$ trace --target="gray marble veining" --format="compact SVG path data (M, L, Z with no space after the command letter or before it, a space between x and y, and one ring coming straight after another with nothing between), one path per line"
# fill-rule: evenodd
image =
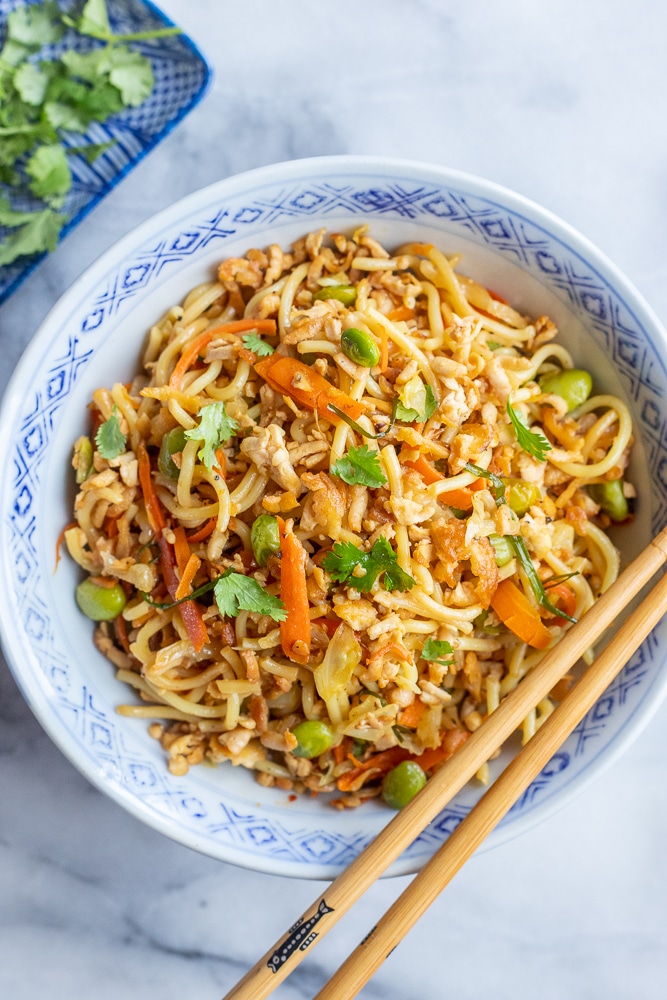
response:
M316 154L356 152L386 154L439 163L491 178L542 203L588 235L627 273L659 315L667 320L667 133L663 127L667 72L664 56L667 8L649 0L623 5L618 0L537 4L514 0L453 5L440 0L386 1L380 5L291 3L162 0L161 6L199 42L216 69L215 83L206 100L95 211L0 310L0 386L4 388L20 354L51 305L92 260L137 223L179 197L229 174L271 162ZM219 998L316 896L318 884L240 871L193 853L145 827L91 787L50 742L25 705L3 662L0 671L0 996L20 1000ZM492 996L501 1000L616 1000L663 997L667 978L667 798L664 781L665 705L632 748L565 809L526 835L471 862L387 962L362 995L386 1000ZM401 878L380 882L316 949L278 993L287 1000L310 998L408 882Z

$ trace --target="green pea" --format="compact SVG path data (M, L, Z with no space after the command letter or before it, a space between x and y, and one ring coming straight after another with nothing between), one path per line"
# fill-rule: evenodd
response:
M311 758L318 757L332 746L335 738L332 730L325 722L314 720L307 720L297 725L292 731L299 744L292 752L297 757Z
M588 488L592 497L609 516L613 521L618 522L624 521L629 516L629 506L623 490L623 479L616 479L593 485Z
M426 785L426 774L419 764L413 761L404 760L390 771L385 778L382 789L382 796L387 804L394 809L400 809L413 799L416 794Z
M126 603L125 593L121 585L117 583L110 587L98 585L93 579L89 577L77 586L75 596L79 609L89 618L94 621L109 621L115 619L122 611Z
M74 445L74 455L73 464L76 471L76 484L82 484L87 479L93 468L93 447L90 438L86 436L83 436L78 438Z
M534 484L529 483L519 479L510 479L506 481L509 487L509 495L508 499L510 507L517 515L521 516L527 512L533 505L539 502L541 496L540 489Z
M351 306L356 302L357 291L355 286L333 285L321 288L321 290L314 294L313 299L318 300L336 299L347 307Z
M514 556L514 552L510 543L507 537L493 534L489 536L489 541L494 549L495 560L498 567L506 566L511 561Z
M567 403L568 410L572 410L583 403L589 397L592 390L592 377L588 371L580 369L565 369L559 372L547 375L538 381L543 392L555 394L562 397Z
M261 566L266 565L270 555L280 551L279 525L275 516L268 514L261 514L253 523L251 530L251 544L256 561Z
M185 432L182 427L175 427L167 432L163 437L158 457L158 469L162 475L172 479L177 479L179 475L179 469L173 461L172 456L182 451L186 444Z
M343 333L341 339L341 347L344 354L358 365L369 368L375 367L380 361L380 350L378 345L370 334L356 328L348 328Z

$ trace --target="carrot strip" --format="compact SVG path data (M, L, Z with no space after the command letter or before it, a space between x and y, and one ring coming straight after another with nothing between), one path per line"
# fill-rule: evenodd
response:
M185 533L184 528L179 525L173 529L174 533L174 550L176 563L181 579L185 571L185 569L190 557L190 550Z
M78 527L78 521L72 521L65 525L58 536L56 543L55 556L54 575L57 570L61 557L61 548L64 541L66 532L73 528Z
M572 589L565 583L551 586L546 585L549 599L561 610L567 615L574 617L576 610L576 596ZM557 616L553 618L554 624L563 625L566 623L567 619Z
M286 656L297 663L307 664L310 654L311 633L310 629L309 602L306 577L306 553L301 543L293 533L291 521L289 530L284 520L278 516L279 535L281 554L281 577L280 596L287 610L287 618L280 623L282 649Z
M470 735L468 732L458 729L453 729L448 731L444 736L440 746L436 748L426 750L420 755L413 755L409 758L419 764L425 772L429 772L435 767L447 760L466 742Z
M118 615L114 621L114 631L117 639L120 645L127 654L131 653L127 632L125 620L123 619L122 615Z
M417 471L421 475L423 480L426 485L430 485L445 478L442 474L438 472L435 468L421 453L416 460L405 460L401 463ZM472 500L469 505L472 506Z
M393 650L402 659L406 661L410 660L409 654L401 644L397 643L391 643L381 647L367 660L367 664L369 664L381 657L388 651Z
M348 394L333 386L324 377L304 363L292 358L281 355L274 354L255 363L255 370L273 389L290 397L300 405L312 410L316 410L333 422L337 422L338 418L327 408L333 404L355 421L366 411L364 406L351 398Z
M218 465L213 467L215 472L217 472L223 480L226 479L226 456L224 451L221 447L215 451L215 455Z
M405 321L416 318L414 310L403 305L391 311L387 315L387 319L393 322L400 321Z
M337 745L333 747L332 752L335 765L341 764L345 760L353 745L353 741L351 737L347 736L344 736L341 742Z
M490 603L493 609L503 623L516 635L523 641L535 648L542 649L546 648L551 641L551 634L542 622L539 613L519 588L511 580L507 579L500 582Z
M195 532L187 536L188 543L199 542L204 540L210 536L215 528L217 518L212 518Z
M370 770L378 770L381 775L385 775L399 763L411 757L409 751L401 747L393 747L374 754L367 760L361 763L355 768L345 773L338 778L336 783L339 791L349 791L358 777Z
M426 704L416 697L412 703L398 713L397 720L398 724L409 728L416 728L418 725L426 709Z
M259 320L243 319L222 324L206 331L189 343L185 348L170 377L169 384L172 388L179 389L183 377L202 351L214 337L229 333L239 333L251 330L256 330L261 333L272 334L276 332L276 321L271 319Z
M163 531L166 526L164 514L152 482L150 460L144 444L140 443L137 449L139 479L149 523L160 551L160 563L164 580L171 598L174 599L179 585L173 548L164 536ZM187 601L178 606L182 620L195 651L199 652L208 640L208 633L198 606L194 601Z
M201 565L201 559L194 553L190 555L184 570L181 575L181 579L177 588L175 595L175 600L180 600L190 594L192 589L192 583Z

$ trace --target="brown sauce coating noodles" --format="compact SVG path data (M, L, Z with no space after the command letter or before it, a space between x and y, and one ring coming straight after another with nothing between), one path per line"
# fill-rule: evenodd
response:
M624 403L609 394L570 399L585 381L548 317L527 318L459 269L459 260L421 242L386 250L363 227L350 234L311 232L286 252L276 245L221 262L217 276L172 307L148 333L142 370L131 383L95 391L92 435L77 442L75 523L64 532L69 552L86 572L93 605L81 608L98 621L94 640L137 696L118 711L149 720L177 776L201 761L230 762L252 769L261 783L292 791L334 792L334 804L352 806L379 794L385 774L403 759L416 760L430 774L480 725L575 617L580 617L617 575L618 556L606 529L624 517L632 488L624 479L633 433ZM553 708L557 690L523 724L527 740Z

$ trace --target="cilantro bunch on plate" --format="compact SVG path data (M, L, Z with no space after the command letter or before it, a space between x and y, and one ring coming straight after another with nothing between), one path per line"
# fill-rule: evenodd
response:
M19 258L54 249L67 216L63 209L72 184L70 157L80 155L91 163L113 143L86 143L85 134L93 124L105 122L111 115L142 104L154 88L154 79L150 59L129 46L133 42L179 33L179 28L169 28L129 35L113 35L105 0L88 0L83 6L75 5L70 13L63 13L56 2L34 3L18 7L8 16L0 50L0 267L11 264ZM64 40L68 48L58 57L51 56L49 47ZM86 51L80 51L83 36L93 40Z

